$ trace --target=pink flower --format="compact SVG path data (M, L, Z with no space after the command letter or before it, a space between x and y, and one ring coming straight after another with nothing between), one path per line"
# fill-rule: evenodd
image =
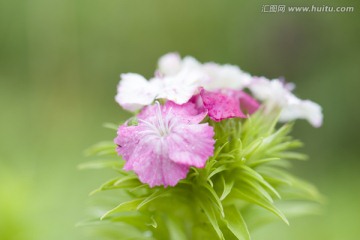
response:
M149 184L152 187L161 185L168 186L175 186L180 180L185 178L191 166L201 168L205 166L207 159L213 155L214 147L214 129L206 123L199 124L207 113L198 114L193 103L188 103L181 105L168 101L163 107L158 103L145 107L138 116L138 125L132 126L125 124L119 127L117 134L118 134L114 141L118 145L117 150L118 154L122 156L126 163L124 167L125 170L132 170L138 175L141 182Z
M259 107L259 103L249 95L242 91L226 89L221 90L212 92L213 91L206 91L205 89L201 89L199 95L194 96L190 101L193 102L198 106L199 111L203 111L207 112L210 118L215 121L220 121L224 119L233 118L246 118L245 112L251 114L255 112Z
M220 92L228 96L239 100L240 105L240 109L244 112L249 113L247 114L252 114L258 110L260 106L259 102L258 102L250 95L243 91L239 90L233 90L227 89L229 90L223 90Z

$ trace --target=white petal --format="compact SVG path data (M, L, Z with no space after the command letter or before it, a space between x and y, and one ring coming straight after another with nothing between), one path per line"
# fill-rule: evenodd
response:
M239 67L232 65L227 64L221 65L214 63L204 63L204 71L208 74L210 79L209 83L204 86L207 90L232 89L236 90L240 90L244 88L249 85L252 81L252 76L247 73L242 71Z
M306 119L312 126L316 127L320 127L322 124L323 118L321 106L316 103L309 100L301 100L297 98L294 96L292 96L287 106L283 108L279 120L283 122L289 121L297 119Z
M168 76L163 78L164 87L161 92L159 92L158 98L165 98L174 102L178 104L183 104L189 101L192 96L196 94L203 81L206 76L203 72L199 71L184 69L179 73L174 76Z
M199 61L194 58L190 56L187 56L183 58L182 63L181 70L185 70L185 69L189 71L192 70L198 70L202 69L202 65Z
M289 91L281 81L277 79L269 80L267 78L263 77L257 77L249 86L249 88L253 94L256 98L262 101L265 101L268 105L273 106L279 106L281 107L286 106L289 98L289 94L292 94L290 90Z
M159 71L166 76L167 75L173 75L179 72L181 68L182 62L180 55L177 53L169 53L164 55L159 59L158 63Z
M181 59L177 53L170 53L161 57L159 61L159 69L158 69L161 74L156 78L156 82L160 82L160 90L158 90L157 98L164 98L173 101L178 104L184 104L196 93L198 89L203 83L207 81L207 74L204 73L202 66L195 58L188 56Z
M157 82L153 81L148 81L142 76L138 74L133 73L121 74L121 80L118 86L117 93L115 99L123 108L127 110L134 111L141 109L143 106L151 104L159 91L159 87Z

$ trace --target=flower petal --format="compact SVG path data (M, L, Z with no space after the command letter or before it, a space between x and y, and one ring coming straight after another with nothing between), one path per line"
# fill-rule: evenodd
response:
M148 81L142 76L138 74L133 73L121 74L121 80L118 86L117 94L115 100L125 109L130 111L134 111L138 110L144 106L152 103L156 96L159 89L158 85L154 82Z
M161 57L160 58L158 62L158 69L160 72L162 74L166 76L167 75L173 75L179 72L181 68L182 61L180 55L177 53L170 53L166 54Z
M120 126L117 132L117 136L114 140L115 144L118 145L116 149L119 155L122 155L124 160L130 159L131 155L132 155L133 151L139 142L140 141L140 137L138 134L139 130L140 132L140 127L138 126L128 126L125 124Z
M215 121L220 121L224 119L238 117L243 118L247 118L242 112L240 108L240 103L238 98L229 96L218 92L211 92L201 89L200 94L205 109L207 109L210 118Z
M309 100L301 100L297 98L293 95L292 98L288 106L284 107L281 112L280 116L279 121L285 122L290 121L297 119L305 119L314 127L320 127L322 124L323 118L321 106L316 103Z
M175 75L171 76L167 76L162 79L164 84L164 89L159 93L158 98L164 98L172 101L178 104L183 104L189 101L190 98L195 94L196 94L198 89L206 78L203 72L191 69L185 69Z
M180 105L175 104L174 102L169 101L165 104L165 108L168 109L169 113L171 117L184 124L195 124L199 123L206 117L207 113L206 111L198 111L194 103L190 102Z
M177 163L183 164L189 166L194 166L199 168L203 168L208 158L213 155L214 147L215 140L213 139L214 133L214 129L207 124L200 124L198 125L179 125L174 128L174 134L173 134L167 138L169 149L169 155L171 160Z
M268 111L271 111L272 109L280 107L281 111L279 120L283 122L290 121L297 119L305 119L309 121L314 127L319 127L322 125L322 121L323 117L321 107L317 104L309 100L302 100L296 97L291 91L294 87L294 85L290 83L286 83L282 80L277 79L271 80L262 77L256 79L249 88L256 97L261 100L265 101Z
M135 149L132 155L123 168L126 170L132 170L138 175L141 182L149 184L150 187L158 186L162 185L167 186L173 186L177 184L179 180L184 179L189 171L189 167L184 165L178 164L172 161L169 156L166 144L163 144L160 149L161 153L157 152L157 149L154 149L154 145L150 142L144 143L139 141L139 144Z
M203 85L206 90L214 90L227 89L240 90L244 88L249 85L252 81L252 76L248 73L242 71L239 67L229 64L221 65L214 63L205 63L203 66L204 71L209 75L210 80L207 84Z
M262 101L266 101L267 105L272 107L277 106L281 107L287 105L287 100L288 96L291 92L281 80L277 79L270 80L264 77L257 77L259 78L255 78L253 82L249 85L249 88L254 96L258 99Z
M260 105L253 97L246 93L242 91L239 91L239 95L240 105L241 109L249 113L249 114L253 114L255 112L259 109Z

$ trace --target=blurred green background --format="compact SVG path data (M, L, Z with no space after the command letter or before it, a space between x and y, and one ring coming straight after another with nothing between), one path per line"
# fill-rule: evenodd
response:
M254 233L254 240L303 240L357 240L360 235L360 193L359 130L360 114L359 110L360 68L360 1L261 1L183 0L179 1L153 0L0 0L0 216L0 240L73 240L88 239L75 224L85 218L89 200L88 193L109 177L105 171L78 171L76 166L86 160L82 151L95 142L114 138L114 132L103 128L102 122L118 122L128 117L114 101L119 74L126 72L137 72L149 77L153 74L158 56L171 51L177 51L183 55L193 55L201 61L212 61L236 64L253 74L274 77L282 76L297 84L296 92L300 97L312 99L323 106L325 118L324 126L315 130L305 121L298 121L294 135L306 143L303 151L309 154L311 161L296 163L293 172L315 183L328 199L324 215L306 217L292 220L289 228L280 222L268 226ZM285 4L289 6L325 5L336 6L355 6L354 13L260 13L263 4Z

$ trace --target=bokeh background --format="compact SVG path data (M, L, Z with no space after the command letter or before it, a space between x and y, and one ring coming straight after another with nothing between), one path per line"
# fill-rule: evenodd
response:
M158 56L171 51L177 51L183 55L193 55L201 61L212 61L236 64L255 75L274 77L282 76L297 84L296 92L300 97L312 99L323 106L325 121L321 128L315 129L304 121L298 121L293 134L305 143L304 151L310 155L310 161L295 163L293 171L314 183L328 199L324 215L293 219L289 228L279 221L254 233L254 240L319 240L357 240L360 235L360 192L359 131L360 115L359 111L360 67L360 1L323 1L319 0L293 1L249 1L183 0L179 1L141 0L0 0L0 236L0 240L76 240L87 239L81 228L75 227L76 223L85 218L89 201L88 193L109 177L103 171L78 171L77 165L87 160L82 153L84 149L96 142L114 138L114 132L102 127L103 122L118 122L128 117L113 100L120 73L137 72L149 77L153 74ZM354 13L261 13L263 4L285 4L289 6L327 5L356 7Z

